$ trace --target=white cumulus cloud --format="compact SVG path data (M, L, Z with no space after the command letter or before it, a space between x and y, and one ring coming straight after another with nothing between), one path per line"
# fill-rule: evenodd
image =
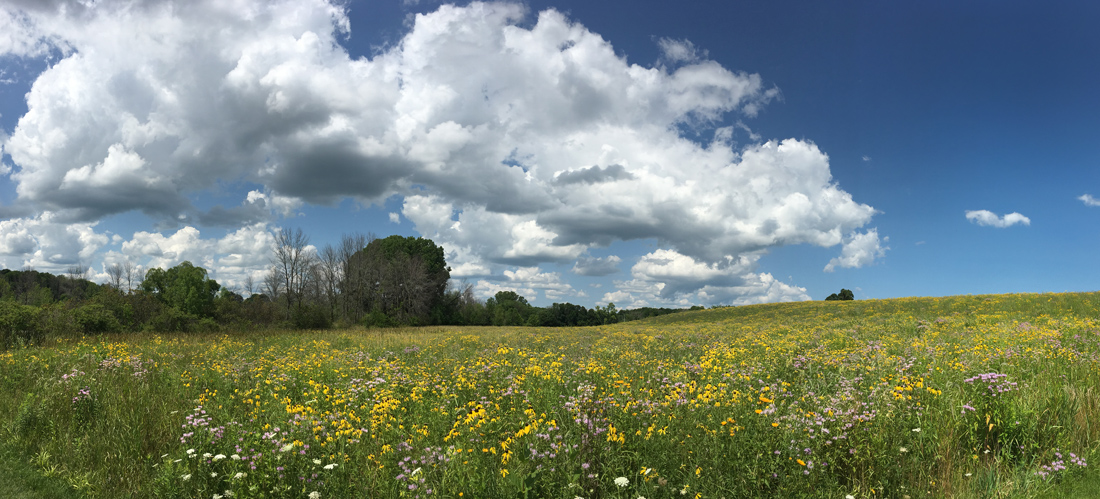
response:
M513 291L525 298L530 302L538 298L540 292L548 301L558 301L571 296L575 297L584 295L562 280L559 272L542 272L536 267L521 267L514 270L504 270L503 279L498 281L479 280L474 291L483 298L490 298L500 291Z
M1000 228L1005 228L1017 224L1030 225L1030 219L1022 214L1015 212L1007 214L1001 217L990 211L986 210L974 210L966 212L966 218L973 223L984 226L988 226Z
M824 269L825 272L833 272L836 267L853 268L859 268L870 264L876 259L884 256L889 248L881 244L888 241L888 237L880 239L876 229L872 229L864 233L857 233L844 243L840 257L831 259Z
M37 270L55 273L61 273L74 265L88 266L97 250L109 243L109 236L95 231L96 223L68 223L62 220L53 212L44 212L34 217L16 218L0 221L0 266L11 268L31 267Z
M533 15L519 4L474 2L414 16L401 40L364 58L351 58L340 42L354 33L342 3L326 0L197 0L188 2L56 1L45 4L22 2L0 6L0 55L62 57L39 75L27 97L28 109L5 144L20 205L90 223L110 214L138 210L186 227L168 235L140 231L122 245L123 253L166 265L183 257L223 268L227 275L240 276L255 263L223 259L218 240L203 239L182 213L195 213L190 196L225 183L246 182L261 186L242 205L197 213L199 223L247 231L278 216L293 216L302 203L331 204L348 197L372 205L395 195L404 197L401 213L423 235L443 245L456 276L471 276L560 297L570 289L535 286L536 278L522 273L541 264L577 262L575 273L596 275L612 267L581 264L588 250L620 241L655 240L666 253L651 253L634 264L634 281L660 299L803 299L804 291L752 271L755 260L775 246L806 243L826 247L846 245L832 266L863 266L882 256L881 248L862 248L875 209L856 201L832 179L828 156L807 140L761 141L742 123L754 143L735 147L731 127L706 144L682 134L683 125L702 130L729 116L753 117L779 94L758 75L727 69L687 40L657 39L664 63L649 67L630 63L607 40L553 8ZM23 248L26 240L13 235L10 246Z
M1100 206L1100 199L1095 198L1089 194L1085 194L1077 198L1083 202L1086 206L1090 206L1094 207L1096 206Z
M702 303L706 305L731 304L735 305L784 301L799 301L811 299L804 288L790 285L777 280L770 273L755 273L760 254L752 254L718 263L706 263L671 250L657 250L642 257L631 269L633 279L626 281L615 281L618 290L606 293L601 300L631 308L645 306L685 306Z

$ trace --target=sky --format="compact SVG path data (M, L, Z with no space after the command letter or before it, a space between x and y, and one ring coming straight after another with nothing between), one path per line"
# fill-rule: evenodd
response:
M431 1L239 0L0 0L0 267L61 273L79 263L100 283L113 263L168 267L190 260L228 288L243 292L247 276L263 281L277 231L301 228L318 249L350 233L428 237L444 248L455 286L471 285L481 298L512 289L540 307L558 302L631 308L733 305L819 299L847 287L857 299L994 293L1091 291L1100 289L1100 140L1100 38L1094 35L1100 4L1089 2L1032 2L558 1L445 4Z

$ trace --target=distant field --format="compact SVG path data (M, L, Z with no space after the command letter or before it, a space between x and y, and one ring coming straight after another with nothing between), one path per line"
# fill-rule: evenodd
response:
M1100 293L1011 295L773 304L681 313L638 322L578 329L444 328L209 336L126 336L62 341L50 346L0 352L0 429L7 467L20 462L30 470L15 477L35 488L68 483L77 497L333 498L360 497L740 498L745 497L1088 497L1100 483Z

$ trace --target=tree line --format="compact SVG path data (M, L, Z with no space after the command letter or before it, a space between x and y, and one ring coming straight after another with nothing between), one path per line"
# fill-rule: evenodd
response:
M371 234L344 235L337 245L313 249L307 236L299 229L284 229L278 233L271 268L265 276L261 292L266 299L279 303L286 320L299 327L326 327L330 325L400 326L445 325L590 326L637 319L681 311L683 309L651 308L618 311L613 304L592 309L569 303L555 303L548 307L534 307L515 291L501 291L484 302L475 297L472 285L452 283L443 248L426 238L394 236L379 239Z
M34 343L47 336L125 332L203 332L284 328L313 329L359 325L371 327L434 325L559 326L593 326L679 312L684 309L650 308L619 310L612 304L591 309L570 303L555 303L547 307L535 307L515 291L502 291L485 301L477 299L470 284L453 285L443 249L428 238L393 236L382 238L361 234L344 235L338 244L315 248L301 229L278 230L269 268L259 280L249 275L238 290L227 289L210 277L206 269L187 261L167 269L153 268L143 271L129 262L108 266L106 284L90 282L87 268L75 264L65 274L55 275L30 269L0 269L0 344L4 349L18 343Z

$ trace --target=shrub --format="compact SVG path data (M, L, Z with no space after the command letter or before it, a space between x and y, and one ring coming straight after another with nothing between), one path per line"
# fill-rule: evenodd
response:
M39 308L7 301L0 301L0 343L6 349L18 344L37 343L42 340L43 334L38 322L39 314Z
M397 327L401 325L392 318L379 310L375 310L363 317L362 324L367 327Z
M145 325L145 331L162 332L189 332L194 329L194 325L198 322L198 318L192 315L185 313L174 307L167 306L163 308L158 314L150 319Z
M296 309L292 317L292 321L295 328L300 329L328 329L331 325L331 321L329 315L324 307L311 304Z
M97 334L113 332L118 332L122 330L122 325L112 312L102 305L96 303L92 303L73 309L72 311L74 327L83 334Z

